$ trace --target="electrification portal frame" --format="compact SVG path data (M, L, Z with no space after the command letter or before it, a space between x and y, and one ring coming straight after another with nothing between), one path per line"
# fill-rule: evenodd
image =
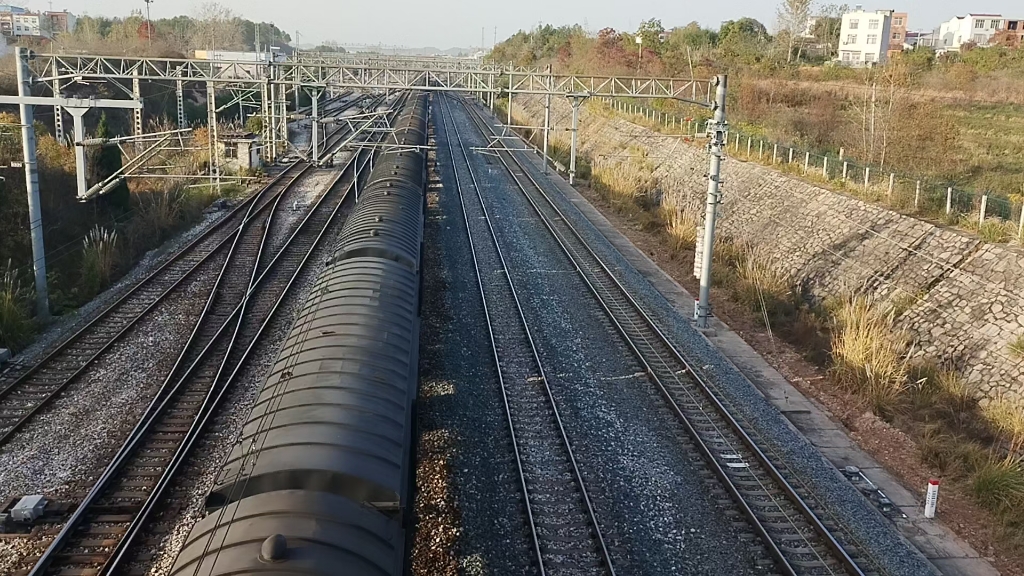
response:
M708 148L710 157L703 243L700 250L700 291L695 317L698 328L708 328L711 315L710 282L715 219L720 201L720 171L727 125L725 118L726 75L707 80L641 77L627 77L554 73L551 69L523 68L472 61L452 63L445 59L348 56L302 53L293 60L240 61L69 55L41 55L31 63L38 81L55 86L71 81L132 81L133 92L137 93L139 81L174 82L180 95L184 83L204 83L212 103L215 86L230 86L233 90L258 89L263 109L265 141L271 161L287 138L287 94L310 88L318 93L340 89L375 91L407 90L454 91L475 94L494 110L496 97L507 98L510 126L513 95L545 95L544 158L546 171L551 96L568 97L573 111L570 182L575 180L579 107L590 97L606 97L677 100L712 110L713 118L707 122Z

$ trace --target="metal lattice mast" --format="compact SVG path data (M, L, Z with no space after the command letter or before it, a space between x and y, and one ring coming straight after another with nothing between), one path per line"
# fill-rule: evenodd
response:
M133 136L143 136L143 108L132 109L133 123ZM142 102L140 80L137 73L133 75L132 82L132 95L135 100Z
M55 130L55 137L58 142L65 143L65 132L63 120L63 109L61 105L55 104L53 107ZM60 79L58 78L53 80L52 87L54 97L61 97L61 86Z
M217 123L215 97L215 85L211 82L207 82L207 101L208 115L207 119L208 137L210 181L211 185L219 182L219 156L217 142Z
M188 121L184 106L184 90L183 81L179 80L176 83L176 94L177 116L177 124L179 128L187 128Z

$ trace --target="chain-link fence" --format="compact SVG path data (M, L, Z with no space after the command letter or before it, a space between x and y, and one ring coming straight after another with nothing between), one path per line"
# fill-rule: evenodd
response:
M778 143L733 129L726 134L726 152L735 158L759 163L827 185L832 188L910 215L942 221L978 233L986 242L1024 242L1024 216L1021 203L1002 196L961 189L945 183L881 169L841 155L821 154ZM701 111L689 117L681 117L627 100L600 97L603 104L620 113L633 116L638 123L663 133L683 136L689 140L705 137L703 128L710 115L708 111Z

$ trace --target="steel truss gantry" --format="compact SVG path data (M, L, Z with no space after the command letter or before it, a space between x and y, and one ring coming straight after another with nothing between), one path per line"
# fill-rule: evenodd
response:
M42 55L33 60L33 73L42 82L103 79L112 80L178 81L247 84L259 84L272 77L277 84L357 89L412 89L442 91L464 91L505 94L584 94L591 96L668 99L679 99L707 106L713 98L712 80L628 77L551 73L530 68L522 69L482 64L474 69L443 70L411 65L403 61L351 62L326 60L315 62L298 61L258 62L73 55Z
M545 95L544 155L550 131L550 104L552 95L569 98L573 114L570 177L574 180L579 112L582 102L591 97L604 97L678 100L713 110L707 126L710 160L702 258L701 287L696 320L698 327L707 328L711 314L709 298L711 254L717 206L721 200L719 186L725 129L725 75L705 80L645 77L626 77L555 73L549 68L522 67L471 60L350 54L301 53L287 61L239 61L72 55L41 55L31 63L37 80L56 87L66 82L89 81L132 82L131 94L137 97L139 81L172 82L180 95L183 84L203 83L208 96L211 119L215 118L215 90L228 89L237 95L233 103L242 103L258 94L262 112L266 157L273 160L287 139L287 94L311 89L320 94L340 89L371 91L407 90L456 91L475 95L493 108L498 97L508 98L509 126L514 95ZM211 167L211 178L217 170Z

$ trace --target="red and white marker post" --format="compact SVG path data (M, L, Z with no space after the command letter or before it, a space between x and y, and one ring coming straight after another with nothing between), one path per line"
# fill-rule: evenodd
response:
M926 518L934 518L936 512L939 487L939 479L931 479L928 484L926 493L924 514Z

